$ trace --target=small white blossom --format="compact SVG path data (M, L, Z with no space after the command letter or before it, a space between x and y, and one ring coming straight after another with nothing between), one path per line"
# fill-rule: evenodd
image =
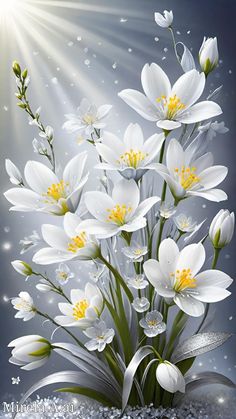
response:
M207 75L217 66L219 59L218 47L217 43L217 39L216 37L212 38L208 38L204 37L199 53L199 61L203 72Z
M179 231L183 232L184 233L188 232L189 233L194 231L197 224L196 222L192 220L192 217L189 217L184 214L179 214L178 216L174 218L174 222Z
M142 246L137 243L135 243L131 246L122 248L122 253L127 257L133 261L137 262L141 262L143 260L143 256L147 254L148 251L147 246Z
M13 377L11 378L13 386L14 385L19 385L19 384L21 380L19 376L17 377Z
M39 134L40 137L44 138L51 143L53 140L54 135L54 131L52 127L51 126L47 126L45 129L45 132L41 131Z
M130 278L131 277L127 277L125 278L129 281L127 282L129 286L135 289L145 289L147 287L148 283L148 281L143 278L146 277L142 274L136 274L134 277Z
M76 114L66 114L65 116L67 120L63 125L63 129L64 129L69 133L76 133L74 132L84 133L89 136L93 133L95 129L99 130L105 127L106 125L104 121L110 111L112 107L111 105L103 105L97 108L97 107L89 102L85 97L81 102Z
M138 298L138 297L133 300L132 305L136 312L140 313L144 312L148 310L150 306L150 303L146 297L144 297Z
M105 322L103 321L99 321L94 324L94 326L88 328L83 332L88 338L92 339L85 343L85 347L90 351L94 351L97 350L101 352L105 349L106 345L111 343L114 337L115 333L113 329L108 329Z
M62 285L64 285L71 279L75 277L75 275L70 269L67 264L62 262L63 263L60 263L58 268L55 270L56 274L56 278L58 282Z
M89 272L89 276L91 280L92 280L96 283L100 279L103 277L107 270L108 269L104 266L106 265L98 265L96 269L96 271Z
M144 334L149 337L154 337L162 333L166 330L166 324L162 321L163 317L161 313L156 310L155 310L146 314L144 318L142 318L139 322L140 326L144 329Z
M25 239L20 240L19 244L22 246L22 251L21 249L20 254L23 254L27 252L28 250L37 245L41 242L41 239L37 231L33 230L32 234L29 236L23 238Z
M176 212L176 207L172 204L163 202L160 206L159 213L159 215L163 218L168 219L172 217Z
M210 141L218 134L224 134L228 132L229 130L225 125L225 124L223 121L219 123L216 121L212 122L210 122L206 124L202 125L199 126L198 131L201 133L205 133L206 137L206 141Z
M6 171L9 176L11 184L18 185L18 186L23 185L23 178L19 170L15 165L10 159L6 159L5 162L5 167Z
M156 12L154 16L155 16L155 21L157 24L159 26L163 28L167 28L171 26L173 21L173 12L171 11L164 10L163 14Z
M14 308L18 311L15 316L15 318L21 318L24 320L22 321L27 321L34 317L36 313L36 309L35 309L32 297L30 296L28 292L20 292L18 297L12 299L11 302Z
M33 142L32 140L33 151L38 154L46 154L47 152L47 147L43 140L39 140L35 138L34 138Z

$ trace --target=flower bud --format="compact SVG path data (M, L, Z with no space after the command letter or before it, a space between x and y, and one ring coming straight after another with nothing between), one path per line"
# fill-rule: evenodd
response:
M166 28L170 27L173 21L173 13L174 12L165 10L163 13L163 15L161 14L162 13L156 12L154 16L155 16L155 21L159 27Z
M199 52L199 61L203 72L207 75L216 67L218 63L219 57L217 42L217 38L208 38L204 37L202 45Z
M16 61L14 61L12 65L12 67L13 71L16 76L17 77L19 78L21 74L21 68L18 62Z
M8 175L10 179L10 182L15 185L23 185L23 179L21 174L19 170L15 165L10 159L6 159L5 162L5 168Z
M231 213L227 210L225 210L221 209L212 220L209 231L209 236L211 240L214 247L220 249L224 247L229 244L233 236L234 232L235 217L233 212Z
M38 368L45 364L47 360L50 355L52 347L49 341L39 335L30 335L26 336L23 336L10 342L8 347L13 347L12 356L9 360L10 363L21 366L21 369L30 370Z
M53 287L45 283L40 283L36 285L36 287L38 290L39 291L43 293L45 293L53 291Z
M185 381L183 376L180 370L173 364L168 361L164 361L159 364L156 370L156 378L161 387L171 393L174 393L178 391L185 393Z
M23 69L25 70L22 72L22 75L23 79L27 79L26 78L28 74L28 70L27 69Z
M14 260L16 261L12 261L11 263L14 269L19 273L24 276L31 276L33 272L33 271L30 265L27 263L23 261L19 260Z

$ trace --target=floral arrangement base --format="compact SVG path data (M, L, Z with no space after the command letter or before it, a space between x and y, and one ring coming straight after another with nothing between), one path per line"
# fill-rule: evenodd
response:
M132 407L128 406L122 416L121 410L115 407L105 407L94 401L89 400L85 397L77 398L68 395L63 397L51 396L43 398L38 397L33 401L31 400L23 407L28 406L28 413L22 412L17 414L17 419L21 419L25 418L30 419L69 419L73 418L80 419L102 419L106 418L113 419L130 419L134 418L139 419L151 419L155 418L164 419L235 419L236 396L231 393L233 392L229 390L217 398L211 394L207 396L200 396L191 399L186 397L184 402L177 407L167 408L161 406L157 408L150 404L149 406L139 407L140 406ZM12 412L0 412L0 419L7 418L12 418Z

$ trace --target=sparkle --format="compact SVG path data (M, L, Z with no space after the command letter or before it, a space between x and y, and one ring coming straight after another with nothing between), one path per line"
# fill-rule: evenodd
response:
M12 248L12 244L9 242L4 242L2 245L2 250L4 251L8 251Z
M220 397L217 399L218 403L223 404L225 401L226 400L222 397Z

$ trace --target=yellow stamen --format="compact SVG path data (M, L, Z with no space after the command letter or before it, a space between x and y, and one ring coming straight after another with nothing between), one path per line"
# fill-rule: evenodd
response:
M142 250L140 249L135 249L134 252L135 255L141 255L142 254Z
M79 301L74 305L73 310L73 318L74 316L75 320L78 320L85 317L85 313L87 308L89 307L89 303L88 303L87 299L84 299Z
M156 99L157 102L162 104L163 107L166 112L167 112L166 117L166 118L170 120L174 118L178 112L182 111L186 107L176 95L175 93L175 95L168 98L164 95Z
M88 125L92 125L95 121L95 117L93 115L87 114L83 116L83 121Z
M71 240L72 241L68 243L68 251L75 253L77 252L77 250L82 248L86 246L87 236L85 230L78 235L72 238Z
M193 186L200 181L200 178L195 174L196 168L194 167L187 167L183 166L181 169L177 168L175 168L175 172L179 178L181 186L186 190L191 188Z
M132 149L129 150L122 155L121 155L119 160L118 161L118 162L130 167L137 168L140 164L148 155L148 153L143 153L142 151L138 150L136 151Z
M46 194L43 194L43 196L50 198L56 201L59 201L59 199L64 198L64 200L67 196L67 192L66 189L68 185L69 184L63 181L65 180L62 180L58 183L52 184L48 189Z
M126 218L126 217L132 210L132 208L131 207L127 207L125 204L121 205L117 204L114 208L110 209L106 209L109 214L107 221L109 222L113 222L118 225L120 226L124 224L125 224Z
M157 320L150 320L148 321L147 322L150 327L155 327L157 324Z
M176 271L175 276L174 290L178 293L188 288L195 288L196 286L196 279L194 278L192 278L192 273L190 269L184 269L180 271L178 270Z

